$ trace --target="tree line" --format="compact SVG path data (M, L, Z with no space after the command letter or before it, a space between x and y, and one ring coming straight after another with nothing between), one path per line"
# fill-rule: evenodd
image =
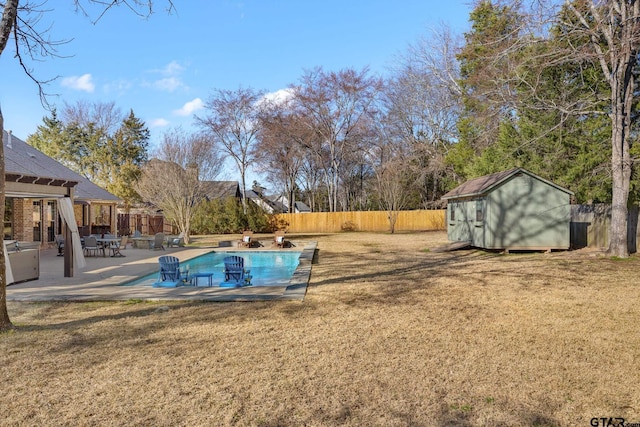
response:
M615 227L625 229L612 235L621 256L626 250L626 208L638 200L638 176L634 165L635 151L637 47L640 42L637 2L592 2L581 0L559 3L496 1L478 1L470 15L470 30L459 35L444 26L419 39L397 58L394 69L384 78L372 74L369 69L324 70L321 66L304 72L298 81L274 95L252 88L213 90L202 113L194 117L198 132L170 131L157 151L148 156L156 162L146 162L148 132L131 111L118 136L105 139L105 116L78 113L85 108L66 108L65 138L53 137L58 123L55 116L44 119L45 123L28 141L67 164L78 159L72 167L127 201L144 200L139 191L127 193L126 189L142 189L143 168L158 168L158 160L174 162L185 172L191 170L196 180L214 179L224 159L230 159L238 171L243 196L248 189L247 173L251 167L267 179L273 193L285 195L290 208L297 199L306 202L313 211L388 210L393 231L393 213L402 209L442 208L441 195L467 179L520 166L575 192L575 203L613 203ZM176 138L197 155L175 160ZM191 210L182 206L175 217ZM111 110L94 106L94 112Z

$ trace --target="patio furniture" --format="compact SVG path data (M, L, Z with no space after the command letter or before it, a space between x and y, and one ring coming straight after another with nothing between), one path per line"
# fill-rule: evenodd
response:
M237 256L228 256L223 259L225 267L224 273L225 277L224 281L219 285L222 287L241 287L250 285L251 280L250 271L244 268L244 258Z
M167 237L167 242L166 240L167 247L174 247L172 246L180 247L184 246L184 233L181 233L177 236L171 236Z
M111 257L115 257L117 256L122 257L126 256L121 253L121 249L126 249L128 238L127 236L123 236L120 240L115 239L109 242L109 249L110 249L112 253Z
M283 231L276 231L274 235L274 238L273 245L280 248L284 248L286 244L285 237L285 232Z
M86 257L92 254L97 257L98 252L101 251L103 252L103 256L106 256L105 253L104 247L99 245L96 237L92 235L85 237L85 244L84 249Z
M213 273L207 272L201 272L197 273L194 273L190 274L190 278L191 282L192 285L197 287L198 285L198 278L207 278L208 282L207 283L209 287L213 287Z
M64 240L63 236L58 234L58 235L55 236L55 242L58 252L57 256L63 256L64 254Z
M251 231L244 231L241 239L239 243L238 244L239 247L245 247L249 248L252 246L253 242L253 232Z
M164 233L156 233L154 237L153 241L150 241L151 245L150 249L155 250L164 250L164 240L165 238Z
M182 271L180 268L180 263L178 258L173 256L161 256L158 260L160 265L159 278L158 282L154 283L153 287L175 287L190 283L188 271Z

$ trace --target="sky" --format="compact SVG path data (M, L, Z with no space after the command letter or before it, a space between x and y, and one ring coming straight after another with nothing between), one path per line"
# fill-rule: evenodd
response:
M367 66L371 74L385 77L408 48L444 24L460 35L469 28L468 18L473 6L468 1L441 0L174 0L175 12L166 13L167 0L154 0L154 14L149 18L138 17L125 7L111 9L96 22L75 11L72 0L47 0L37 28L48 29L46 36L52 41L68 41L57 46L57 57L26 62L27 67L38 80L49 81L44 88L50 104L61 110L65 104L74 105L79 101L91 103L113 103L125 114L132 110L151 130L151 148L156 146L165 132L178 127L195 132L194 115L205 116L203 105L217 89L235 90L241 87L273 93L298 83L305 70L321 67L328 72L350 68L361 70ZM51 113L42 106L37 86L20 67L11 40L0 58L0 102L5 128L25 141ZM226 179L240 179L229 170Z

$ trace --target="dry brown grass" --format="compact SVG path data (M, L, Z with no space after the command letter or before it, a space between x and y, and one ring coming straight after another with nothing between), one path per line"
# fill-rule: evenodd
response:
M0 336L0 377L4 394L0 401L1 425L148 425L208 426L212 425L291 426L375 425L380 426L588 425L591 417L625 417L628 422L640 422L639 334L640 312L639 259L621 261L595 255L587 251L503 255L472 250L438 254L428 250L447 242L445 233L399 234L350 233L315 236L319 250L305 302L200 303L9 303L10 314L19 329Z

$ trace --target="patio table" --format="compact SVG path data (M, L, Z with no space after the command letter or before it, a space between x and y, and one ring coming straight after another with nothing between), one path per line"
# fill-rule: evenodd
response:
M113 253L110 257L119 256L123 257L125 256L118 252L119 255L116 255L116 251L113 250L112 245L113 244L118 242L122 239L118 238L110 237L109 238L105 237L106 238L98 238L96 239L98 243L102 244L104 250L103 251L104 256L106 257L106 251L107 249L111 249Z
M204 278L208 278L208 286L211 287L213 286L213 278L212 280L213 273L201 272L197 273L194 273L190 274L191 283L192 285L197 287L198 285L198 278L202 277Z

